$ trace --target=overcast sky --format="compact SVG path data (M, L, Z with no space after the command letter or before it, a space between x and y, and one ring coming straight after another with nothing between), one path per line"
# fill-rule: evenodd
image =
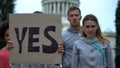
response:
M80 8L82 12L82 17L83 17L87 14L92 14L96 15L99 21L100 25L100 28L101 26L103 32L108 31L116 32L115 31L115 21L114 23L115 19L115 13L117 5L117 1L119 0L80 0ZM15 13L33 13L35 11L42 11L42 7L41 2L43 0L17 0L16 3L15 9Z

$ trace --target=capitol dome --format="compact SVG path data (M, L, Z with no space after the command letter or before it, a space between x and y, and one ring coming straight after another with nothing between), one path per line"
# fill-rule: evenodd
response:
M69 24L69 23L66 17L67 17L67 14L66 16L68 8L72 7L70 6L75 6L79 7L80 1L78 0L42 0L42 12L48 14L61 14L62 16L62 21L63 29L67 27Z
M63 14L61 15L65 16L67 11L69 7L74 6L78 6L78 8L80 3L79 0L42 0L42 3L43 13L50 13L57 14L55 13L59 14Z

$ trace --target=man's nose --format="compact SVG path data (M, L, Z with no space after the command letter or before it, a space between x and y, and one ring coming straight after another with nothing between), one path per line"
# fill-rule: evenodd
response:
M75 19L76 17L74 14L73 18Z

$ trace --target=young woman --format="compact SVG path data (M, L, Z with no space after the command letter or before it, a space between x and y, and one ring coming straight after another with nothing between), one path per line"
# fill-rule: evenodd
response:
M12 48L13 48L12 43L10 40L9 35L9 25L8 21L4 21L4 22L0 24L0 68L10 68L9 59L9 49Z
M87 14L83 20L82 25L83 23L83 37L79 40L74 43L73 53L72 58L72 68L114 68L113 60L112 55L110 44L110 43L102 33L97 19L96 16L95 16L91 14L88 15Z

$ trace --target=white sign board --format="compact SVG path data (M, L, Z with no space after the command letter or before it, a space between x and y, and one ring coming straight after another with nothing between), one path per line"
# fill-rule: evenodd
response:
M13 63L33 63L46 64L61 63L61 54L60 54L57 52L58 44L61 40L61 17L60 15L46 14L11 14L9 15L10 27L10 36L13 43L14 48L10 50L10 62Z

